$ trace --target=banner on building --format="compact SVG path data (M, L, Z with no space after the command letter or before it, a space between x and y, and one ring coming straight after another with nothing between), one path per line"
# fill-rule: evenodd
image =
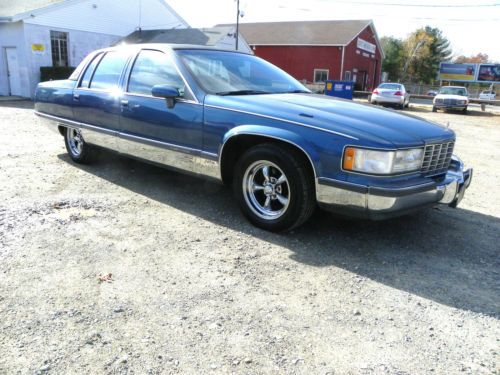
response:
M35 54L44 54L45 52L45 45L43 44L32 44L31 47L32 53Z

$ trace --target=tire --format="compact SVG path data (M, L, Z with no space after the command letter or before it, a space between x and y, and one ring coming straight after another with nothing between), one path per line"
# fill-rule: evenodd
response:
M307 159L299 152L290 146L271 143L265 143L251 148L242 155L236 164L233 183L234 195L243 213L249 221L259 228L275 232L290 230L303 224L313 213L316 207L314 176Z
M468 114L468 110L467 107L462 110L463 115L467 115Z
M402 110L405 108L404 102L403 104L399 104L398 107L401 111Z
M90 145L85 142L79 130L74 128L66 128L64 133L64 137L66 149L70 157L74 162L83 164L88 163L92 161L92 150Z
M434 105L432 108L432 112L437 112L437 109Z

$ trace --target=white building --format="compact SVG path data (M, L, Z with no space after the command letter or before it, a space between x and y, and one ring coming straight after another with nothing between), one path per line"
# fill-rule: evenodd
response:
M185 28L190 26L163 0L0 0L0 95L12 95L32 98L36 85L40 79L40 66L77 66L88 53L96 49L107 47L123 37L139 29L146 30L154 29Z

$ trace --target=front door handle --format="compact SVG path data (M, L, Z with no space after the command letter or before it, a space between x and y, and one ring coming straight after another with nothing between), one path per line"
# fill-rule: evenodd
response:
M129 102L127 101L129 100L121 100L121 106L124 107L128 107Z
M74 94L73 95L73 100L75 101L79 101L80 95L76 93Z

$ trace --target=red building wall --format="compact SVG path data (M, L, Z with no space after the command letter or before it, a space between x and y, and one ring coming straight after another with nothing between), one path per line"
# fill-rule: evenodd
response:
M342 54L342 47L334 46L260 46L256 45L254 48L254 54L276 65L290 74L295 78L299 80L306 80L311 83L314 79L314 69L329 69L329 79L343 79L344 75L341 76ZM344 56L344 64L343 71L351 71L351 79L356 78L358 85L358 89L370 90L377 86L380 81L382 60L380 51L377 45L375 54L371 54L357 48L357 37L345 47ZM376 45L376 40L371 27L367 26L358 36L362 39Z
M340 65L342 54L342 47L304 46L255 46L254 54L270 62L284 70L298 80L306 80L310 82L314 81L314 69L329 69L329 79L339 79L340 75Z
M381 65L382 59L381 52L378 46L376 48L375 55L361 49L357 48L357 41L358 37L364 40L376 45L376 39L370 27L367 27L349 44L345 47L344 58L344 72L349 71L351 72L351 79L354 80L354 75L356 75L356 82L360 85L359 89L370 90L374 89L380 82L381 72Z

